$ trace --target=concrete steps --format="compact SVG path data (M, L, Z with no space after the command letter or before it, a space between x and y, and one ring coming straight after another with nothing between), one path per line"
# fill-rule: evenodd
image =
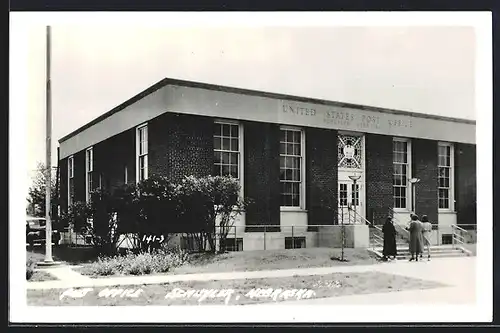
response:
M470 254L466 252L459 248L454 248L450 246L431 246L430 250L430 254L431 258L450 257L458 257L469 256ZM398 248L397 259L410 259L411 255L409 251L409 248L407 244L403 245L398 245L397 250ZM427 252L425 248L422 257L423 260L427 260ZM384 248L379 247L374 250L381 254Z

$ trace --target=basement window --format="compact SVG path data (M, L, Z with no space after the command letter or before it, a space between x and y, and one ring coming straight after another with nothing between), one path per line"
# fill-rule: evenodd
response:
M450 234L445 234L443 235L442 236L442 244L444 245L451 244L453 243L452 239L452 235Z
M285 249L305 248L306 246L306 241L305 237L285 237Z
M243 239L241 238L226 238L225 241L226 245L225 249L230 252L239 251L243 251Z

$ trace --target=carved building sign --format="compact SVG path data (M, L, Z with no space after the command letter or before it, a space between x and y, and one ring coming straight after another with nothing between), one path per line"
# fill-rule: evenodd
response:
M286 101L282 101L282 115L280 119L284 124L288 120L297 121L299 118L303 120L303 124L312 126L322 124L322 127L329 127L341 130L348 130L360 132L367 132L414 137L419 137L419 132L426 133L425 127L426 123L440 121L435 119L417 118L410 115L404 115L372 111L351 109L324 105L320 105L313 107L302 106L303 103L298 103ZM415 128L415 125L418 125L424 129ZM442 128L437 131L447 130ZM451 131L453 127L448 126Z

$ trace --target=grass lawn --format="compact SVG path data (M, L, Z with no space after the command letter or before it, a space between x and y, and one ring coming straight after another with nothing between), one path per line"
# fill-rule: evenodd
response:
M300 249L272 250L258 251L232 252L218 255L202 254L193 254L190 264L176 268L174 272L178 274L204 272L256 271L261 270L288 269L299 268L322 267L341 265L366 265L378 263L378 259L370 254L366 249L345 249L344 257L349 261L345 262L330 259L333 257L340 257L341 253L341 249L324 248L304 248Z
M333 257L340 257L341 253L341 249L324 248L304 248L302 249L272 250L232 252L221 254L194 254L190 255L189 263L176 268L171 272L165 274L182 274L216 272L251 271L302 268L323 267L341 265L368 265L381 262L376 257L371 254L365 249L345 249L345 258L349 260L345 262L330 259ZM91 275L87 265L83 264L81 268L77 269L81 274L87 275Z
M29 280L31 282L37 282L44 281L57 280L57 278L56 278L50 274L44 271L40 271L36 270L33 273L33 274ZM44 260L45 258L44 254L43 253L39 253L28 251L27 250L26 257L26 261L35 263L35 269L36 267L36 263Z
M94 249L90 247L79 247L57 246L53 246L52 251L53 256L53 260L58 261L63 263L76 265L93 261L97 258L97 256ZM35 262L43 261L45 257L45 246L36 246L32 247L26 247L27 255L27 259L31 257L35 260Z
M239 305L257 303L282 302L286 297L290 300L296 300L300 294L302 299L323 298L359 294L363 294L442 287L443 285L435 282L376 272L366 272L362 273L338 273L316 276L303 276L257 279L247 279L220 281L199 281L179 282L157 285L105 287L89 289L84 296L78 298L74 296L61 296L68 291L64 289L38 290L27 290L27 305L35 305L56 306L67 305L80 306L84 305L93 306L152 305L225 305ZM185 295L189 294L191 289L191 297L164 297L177 288L183 289ZM114 297L108 293L112 288L118 291ZM254 288L259 288L265 291L261 293ZM129 289L129 297L124 290ZM290 293L284 291L296 289ZM195 290L200 292L194 294ZM203 294L205 299L201 300Z
M57 278L50 274L44 271L34 271L34 272L30 279L28 280L31 282L37 282L46 281L57 280Z
M29 261L36 263L39 262L43 261L45 258L45 257L44 253L41 253L27 250L26 253L26 260Z

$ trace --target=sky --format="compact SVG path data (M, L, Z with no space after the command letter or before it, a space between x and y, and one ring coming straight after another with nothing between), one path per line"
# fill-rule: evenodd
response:
M166 77L309 97L469 119L476 119L474 95L475 36L473 27L444 26L364 27L203 27L99 26L87 25L52 25L52 58L53 166L57 161L56 152L57 140ZM37 161L45 161L45 27L39 26L30 30L28 68L30 84L27 124L27 158L28 170L35 170Z

